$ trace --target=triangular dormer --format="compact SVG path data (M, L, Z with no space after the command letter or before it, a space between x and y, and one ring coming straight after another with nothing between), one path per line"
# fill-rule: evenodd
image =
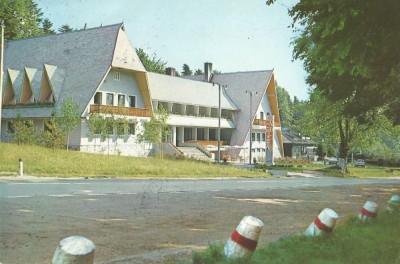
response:
M21 104L31 104L35 103L35 100L33 91L31 83L33 78L37 71L37 69L29 68L25 67L24 72L25 72L22 84L22 88L21 92L20 101Z
M55 98L53 90L51 84L49 76L46 65L45 65L42 77L40 93L39 100L40 103L53 103L55 102ZM51 76L53 72L50 69L50 71Z
M17 97L20 86L21 88L20 82L22 78L21 76L22 74L20 71L16 70L8 69L7 72L7 77L3 99L3 105L15 105L17 102Z

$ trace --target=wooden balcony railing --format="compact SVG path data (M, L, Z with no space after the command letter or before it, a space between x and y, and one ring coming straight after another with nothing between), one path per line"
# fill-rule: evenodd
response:
M128 107L123 107L104 105L90 105L90 112L93 113L113 114L120 115L134 116L145 117L150 117L151 115L149 109L134 108Z
M266 126L266 120L258 119L254 119L253 124L254 125L262 126ZM278 127L279 125L279 124L276 120L274 123L275 127Z

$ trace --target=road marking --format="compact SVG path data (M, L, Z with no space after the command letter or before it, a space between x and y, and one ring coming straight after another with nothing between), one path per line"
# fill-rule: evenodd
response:
M71 197L74 195L68 194L60 194L56 195L48 195L51 197Z
M32 210L24 209L20 209L17 211L24 212L35 212Z
M32 196L27 195L23 195L21 196L7 196L7 198L12 198L10 199L15 198L31 198Z
M127 219L116 218L112 218L110 219L94 219L97 221L102 222L106 222L121 221L127 221Z

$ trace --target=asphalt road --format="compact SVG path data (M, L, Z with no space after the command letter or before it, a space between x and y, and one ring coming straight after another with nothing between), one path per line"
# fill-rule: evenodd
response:
M319 178L221 179L143 179L139 180L125 179L78 179L0 178L1 225L0 263L49 263L58 243L62 238L73 235L82 235L92 240L96 245L95 263L155 263L164 257L175 258L180 252L184 255L191 250L213 241L225 239L245 215L254 215L268 223L268 229L260 242L268 242L288 234L292 234L303 230L316 213L328 206L338 208L341 215L352 213L360 208L366 199L373 199L383 204L390 198L390 194L400 192L400 178L386 179L345 179L323 177Z

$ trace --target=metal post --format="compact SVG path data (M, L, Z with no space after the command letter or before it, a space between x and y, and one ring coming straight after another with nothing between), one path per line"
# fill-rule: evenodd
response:
M221 154L220 151L220 142L221 124L221 86L222 85L218 84L219 90L219 96L218 113L218 132L217 136L218 142L218 163L220 163Z
M245 92L249 94L250 96L250 102L249 119L250 124L249 122L250 127L249 132L250 130L249 135L250 146L249 153L249 163L251 166L252 162L252 128L253 124L252 123L253 119L252 110L252 99L253 93L257 94L257 92L256 91L252 91L246 90Z
M4 21L1 21L1 40L0 59L0 143L1 141L1 134L2 112L2 101L3 88L2 90L3 84L3 71L4 65L3 67L4 61L4 30L5 26L4 25Z

